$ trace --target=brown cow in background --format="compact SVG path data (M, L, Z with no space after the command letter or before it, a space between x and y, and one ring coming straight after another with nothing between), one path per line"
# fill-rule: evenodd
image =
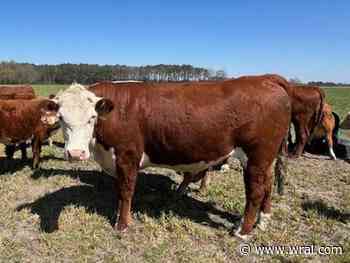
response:
M329 104L325 103L323 108L321 121L316 127L309 140L310 144L313 144L313 142L321 140L325 138L327 142L328 146L329 153L332 159L336 161L336 156L334 152L334 146L336 142L336 136L339 124L339 120L336 119L335 115L332 111L332 107Z
M7 100L12 99L10 100L21 99L34 99L35 97L35 93L33 88L29 85L0 85L0 100ZM5 149L5 153L8 158L12 159L13 156L16 149L16 144L11 144L13 145L6 145ZM21 150L22 159L23 161L27 159L27 153L26 149L28 145L24 142L19 145L19 147Z
M294 126L295 130L296 137L295 146L292 152L291 157L299 157L303 153L305 146L308 141L310 136L313 132L317 125L321 122L322 116L322 111L324 107L325 101L325 93L321 88L313 86L307 85L295 85L289 82L281 76L273 74L265 74L267 75L255 76L258 78L267 78L281 85L285 89L289 96L291 101L292 109L292 122Z
M35 97L35 93L33 88L29 85L9 85L11 86L5 85L0 85L0 99L34 99Z
M311 134L319 123L321 122L323 106L325 102L325 94L323 90L317 87L302 85L294 85L281 76L276 74L264 74L266 75L244 76L234 79L238 81L247 80L245 81L254 80L263 80L265 79L277 84L285 89L290 99L291 105L292 106L291 119L295 129L296 139L294 149L292 149L291 157L298 157L302 154ZM209 180L208 176L204 176L200 187L200 191L205 191L207 187ZM289 144L292 145L291 136L289 138Z
M12 145L25 142L33 138L32 148L33 152L33 168L37 168L39 164L41 145L51 131L57 128L56 124L58 120L57 117L58 106L50 100L46 99L35 99L33 100L0 100L0 143L8 145ZM12 158L11 154L8 158Z

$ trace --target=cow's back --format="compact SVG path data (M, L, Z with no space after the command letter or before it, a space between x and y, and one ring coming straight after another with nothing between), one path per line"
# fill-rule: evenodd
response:
M27 85L22 85L24 86L18 85L10 86L0 85L0 99L33 99L35 98L35 94L34 90L31 86Z
M97 130L101 133L102 140L115 140L129 138L131 144L140 139L145 147L145 151L151 155L155 163L166 163L174 165L180 163L188 163L198 160L210 161L231 152L234 147L250 144L252 139L267 136L273 133L273 129L278 129L289 122L290 114L289 97L282 87L268 80L246 79L215 82L161 83L132 83L95 85L89 89L98 96L110 99L114 102L115 108L106 120L99 123ZM280 119L280 124L275 121Z

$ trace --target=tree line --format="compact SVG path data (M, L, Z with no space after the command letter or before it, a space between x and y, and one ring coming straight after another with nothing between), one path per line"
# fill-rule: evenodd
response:
M340 83L332 82L314 81L310 81L306 83L304 83L299 79L295 77L294 78L290 78L289 81L290 82L298 85L299 84L305 84L313 86L324 87L349 87L350 85L349 83Z
M54 65L38 65L27 63L17 63L13 61L4 61L0 63L0 84L17 84L21 83L42 84L68 84L74 82L85 84L89 84L104 80L109 80L113 81L122 80L162 81L192 81L199 80L222 79L226 77L226 73L222 70L214 71L200 67L195 67L191 65L167 65L163 64L157 65L137 66L115 65L78 64L70 64L70 63Z
M334 87L332 86L341 87L349 87L350 85L350 83L339 83L331 82L315 81L310 81L312 82L308 82L308 85L324 87Z

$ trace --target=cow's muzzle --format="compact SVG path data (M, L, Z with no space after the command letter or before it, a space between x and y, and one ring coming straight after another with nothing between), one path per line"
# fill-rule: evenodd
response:
M80 150L74 149L75 150L71 150L67 151L68 160L71 161L78 160L76 161L80 161L87 160L88 159L88 155L87 154L84 150Z

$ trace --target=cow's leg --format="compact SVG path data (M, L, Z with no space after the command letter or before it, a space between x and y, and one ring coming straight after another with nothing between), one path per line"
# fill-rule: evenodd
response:
M244 172L244 177L246 198L246 202L244 215L242 224L234 234L241 239L245 240L248 238L248 234L252 231L253 227L256 222L256 217L259 210L261 209L264 198L267 196L266 191L267 187L265 186L266 180L269 175L269 171L272 161L266 159L265 156L271 154L266 154L262 152L259 154L248 154L248 158L247 168Z
M271 206L271 201L272 195L271 197L272 189L272 164L268 169L266 173L264 185L265 187L265 194L263 199L259 216L259 221L258 226L261 230L265 231L268 224L271 217L271 210L272 204Z
M5 148L5 153L8 160L12 160L14 155L16 146L14 145L6 145Z
M5 170L8 170L12 168L12 162L15 151L16 146L14 145L6 145L5 148L5 153L7 158L6 159L4 167Z
M27 144L25 143L21 143L20 146L21 151L22 161L26 161L27 159Z
M195 182L197 182L203 178L207 176L206 175L207 169L196 174L186 173L184 173L184 178L182 182L178 188L177 191L178 194L183 194L190 183Z
M117 196L119 203L119 217L117 225L115 228L118 231L122 232L126 231L128 227L132 222L131 209L131 205L136 183L137 177L137 166L138 162L134 162L130 159L130 155L126 156L118 155L116 162L116 170L118 175L116 179Z
M332 159L335 160L337 159L333 149L333 140L332 131L327 131L327 135L326 138L329 150L329 153Z
M33 158L33 165L32 163L33 169L37 169L39 166L40 159L41 147L41 142L40 138L35 136L33 140L32 146Z
M297 125L296 130L297 143L296 146L294 154L292 157L299 157L302 155L305 146L309 137L310 133L308 129L305 125Z
M209 169L211 171L215 170L219 170L222 172L227 172L230 168L229 164L228 163L228 159L230 158L226 158L223 162L208 169L203 177L202 177L200 186L199 191L203 193L206 192L211 178L209 172L208 174Z
M295 126L290 125L289 127L288 134L288 144L286 144L286 148L285 151L286 155L287 153L289 154L294 152L295 146L297 143L297 138L295 138L295 142L293 142L292 133L292 129L294 129L294 134L296 134L295 130Z

